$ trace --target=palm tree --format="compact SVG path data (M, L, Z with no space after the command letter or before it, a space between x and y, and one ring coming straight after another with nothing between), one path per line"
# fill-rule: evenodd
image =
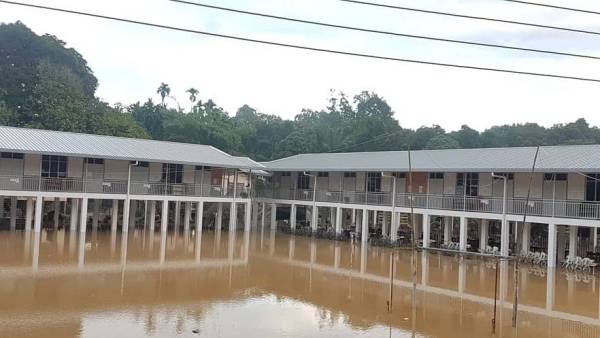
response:
M197 96L199 92L198 90L192 87L185 91L190 94L189 98L191 102L191 111L193 111L194 105L197 99Z
M171 90L168 84L167 84L163 82L159 87L157 90L157 94L160 94L163 107L164 105L165 107L165 101L164 103L165 97L166 97L170 95Z

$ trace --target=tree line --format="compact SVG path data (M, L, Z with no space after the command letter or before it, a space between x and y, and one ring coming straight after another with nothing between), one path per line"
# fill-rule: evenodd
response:
M437 125L421 127L415 130L401 127L392 109L383 97L368 91L349 96L343 93L332 93L327 106L321 109L304 109L292 120L283 119L276 115L262 113L247 105L241 107L232 115L212 100L201 100L199 89L191 88L186 90L188 103L183 107L172 97L170 84L161 83L156 90L161 102L150 99L128 105L117 104L112 106L96 97L98 81L83 56L55 36L35 34L21 22L0 25L0 121L2 125L142 138L212 145L230 154L248 156L260 162L301 153L467 148L600 143L600 129L590 125L583 119L546 128L534 123L495 126L480 132L463 124L460 130L448 132ZM176 109L166 104L169 98L176 102Z

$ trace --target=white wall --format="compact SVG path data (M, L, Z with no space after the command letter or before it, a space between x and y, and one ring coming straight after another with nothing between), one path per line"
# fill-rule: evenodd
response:
M330 172L329 175L329 185L328 190L331 191L339 191L341 187L343 172Z
M366 175L366 173L364 172L357 172L356 175L356 191L365 191Z
M456 173L445 173L444 176L444 194L453 194L455 193L456 179Z
M491 196L492 194L492 178L491 173L479 173L479 195L482 196Z
M35 154L24 154L24 175L27 176L40 176L41 172L41 155Z
M529 186L529 173L514 173L514 197L519 197L526 198ZM543 186L543 173L535 173L533 177L531 188L530 198L542 198Z
M67 176L70 177L75 177L79 178L83 177L83 158L77 157L68 157L67 162Z
M585 198L586 178L582 175L575 173L568 174L567 189L567 199L572 200L584 200Z
M105 160L105 167L104 174L106 179L113 180L127 180L128 174L128 161L116 160Z
M194 169L195 167L191 165L184 165L183 168L183 173L182 182L185 183L193 184L194 182Z
M381 191L384 192L391 192L392 190L392 182L393 178L388 176L392 174L388 172L381 178Z

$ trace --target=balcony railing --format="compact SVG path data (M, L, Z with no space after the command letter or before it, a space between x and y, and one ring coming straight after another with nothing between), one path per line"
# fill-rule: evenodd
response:
M82 193L127 194L127 180L90 179L74 178L53 178L34 176L0 176L0 190L27 191ZM226 189L222 186L205 185L184 183L180 184L167 184L160 182L131 182L130 187L130 194L135 195L158 195L181 196L206 197L233 197L234 190L232 183ZM237 198L248 198L250 194L249 188L242 184L238 184L235 190L235 194Z
M467 196L453 195L416 194L400 193L396 195L396 207L413 207L423 209L430 209L462 211L501 214L503 207L503 197ZM590 219L600 219L600 203L584 201L531 199L527 201L523 198L507 198L506 214L521 215L525 213L532 216ZM315 201L322 202L392 206L392 194L387 192L327 191L317 190ZM264 198L305 201L313 201L313 190L289 190L281 189L277 190L263 189L257 192L257 196Z

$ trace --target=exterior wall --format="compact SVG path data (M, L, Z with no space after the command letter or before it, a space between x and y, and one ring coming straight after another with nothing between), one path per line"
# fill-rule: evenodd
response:
M184 183L193 184L194 182L194 166L188 165L184 165L183 168L183 173L182 182Z
M439 195L444 193L444 179L435 179L429 178L428 183L428 193L430 194L434 194Z
M68 157L67 162L67 176L70 177L75 178L79 178L83 177L83 168L84 162L83 158L77 157Z
M128 161L112 160L105 160L105 165L104 163L105 168L104 173L106 179L113 180L127 180L128 174Z
M329 175L329 190L332 191L339 191L341 187L343 176L343 172L330 172Z
M480 173L479 176L479 195L482 196L492 196L492 183L493 179L491 173Z
M40 176L41 172L41 155L33 154L25 154L24 157L24 175L27 176Z
M364 192L366 188L366 173L364 172L357 172L356 175L356 190L354 191L360 191Z
M317 189L320 190L329 189L329 182L330 178L328 177L311 177L311 181L313 181L315 178L317 181ZM315 172L311 174L317 175L317 172ZM311 184L311 188L313 187Z
M576 173L568 174L567 189L567 199L572 200L585 200L586 179L584 176Z
M514 173L514 197L521 198L526 198L529 186L529 173ZM531 192L530 197L535 198L541 199L543 196L542 191L543 193L543 173L535 173L533 177L531 188Z
M23 172L23 165L24 167L23 159L12 159L0 158L0 175L15 176L21 176Z
M456 173L444 173L444 194L448 194L450 195L455 194L456 180Z
M412 186L413 193L423 193L423 194L427 192L427 181L428 173L413 173L412 176ZM408 177L407 175L407 179L409 179Z
M162 176L162 163L157 163L153 162L149 164L149 179L148 177L149 182L158 182L161 180Z

